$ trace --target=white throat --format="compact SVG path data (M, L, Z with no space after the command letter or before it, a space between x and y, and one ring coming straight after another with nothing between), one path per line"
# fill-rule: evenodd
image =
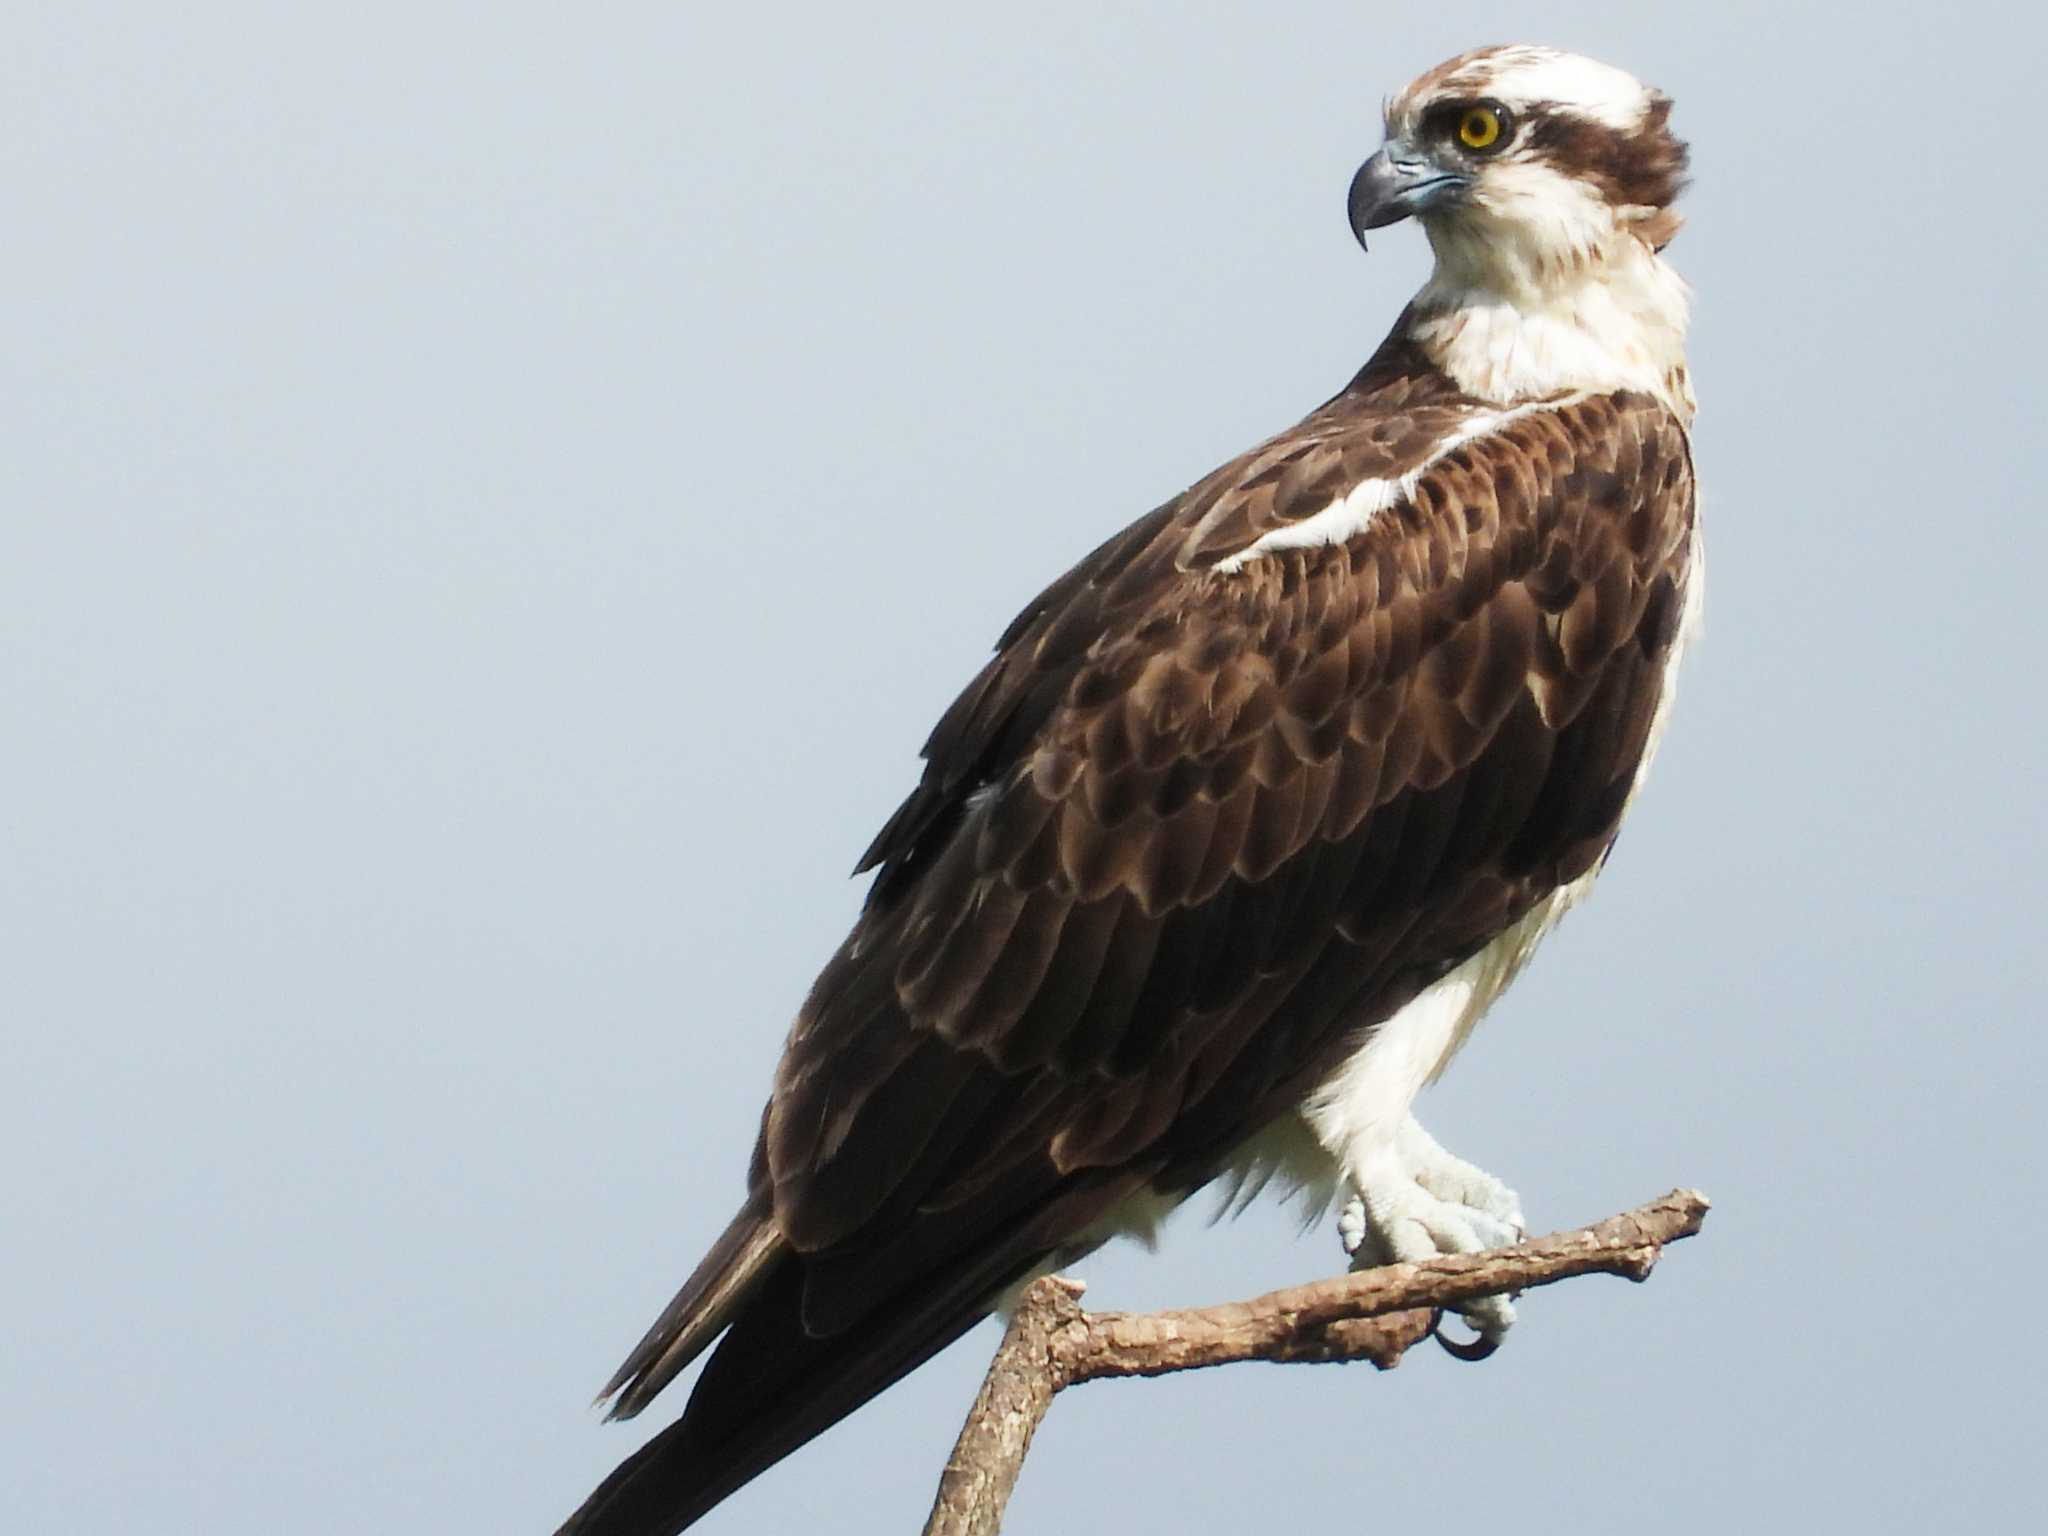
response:
M1471 218L1427 222L1437 267L1414 301L1410 334L1434 363L1469 395L1501 406L1566 392L1635 390L1657 395L1688 424L1695 408L1683 358L1689 306L1685 282L1642 238L1627 228L1574 229L1569 240L1536 245L1523 229Z

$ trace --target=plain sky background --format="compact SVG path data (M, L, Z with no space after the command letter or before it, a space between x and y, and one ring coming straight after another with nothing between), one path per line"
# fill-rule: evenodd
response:
M915 776L915 746L1017 606L1098 539L1342 385L1426 270L1412 226L1354 248L1342 207L1387 93L1447 55L1486 41L1551 40L1626 66L1674 94L1697 174L1673 257L1698 290L1694 349L1710 569L1707 625L1656 771L1605 878L1422 1109L1443 1141L1516 1184L1538 1229L1582 1224L1683 1182L1716 1198L1710 1224L1642 1289L1587 1279L1528 1298L1509 1348L1481 1367L1422 1351L1401 1371L1253 1367L1079 1391L1052 1412L1011 1512L1022 1533L1303 1530L1889 1531L2025 1525L2040 1512L2043 1226L2044 639L2042 29L2016 6L1121 4L109 6L10 6L0 113L0 1525L11 1532L542 1532L677 1407L604 1428L585 1404L731 1212L786 1021L860 900L845 871ZM914 1532L995 1335L988 1326L707 1519L704 1532ZM1158 1256L1106 1251L1083 1269L1101 1306L1213 1302L1338 1269L1336 1237L1269 1206L1221 1228L1185 1212Z

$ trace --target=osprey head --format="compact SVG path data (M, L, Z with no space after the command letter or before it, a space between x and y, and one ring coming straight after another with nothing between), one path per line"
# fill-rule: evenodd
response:
M1415 80L1390 103L1385 114L1386 144L1360 168L1350 188L1349 219L1362 245L1366 232L1414 215L1424 224L1443 270L1485 286L1540 287L1599 258L1620 234L1660 250L1680 224L1671 207L1683 185L1688 150L1667 128L1671 102L1621 70L1559 50L1517 44L1481 49L1448 61Z

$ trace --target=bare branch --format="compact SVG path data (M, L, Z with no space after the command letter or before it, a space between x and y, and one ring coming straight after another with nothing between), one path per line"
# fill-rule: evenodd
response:
M1149 1376L1243 1361L1326 1362L1365 1360L1387 1370L1431 1331L1437 1313L1481 1296L1524 1290L1589 1273L1614 1273L1639 1282L1647 1278L1665 1245L1698 1232L1709 1204L1697 1191L1681 1190L1587 1228L1529 1241L1512 1248L1369 1269L1218 1306L1142 1314L1084 1312L1079 1284L1060 1277L1045 1277L1028 1288L993 1361L942 1478L924 1536L994 1536L1040 1420L1062 1388L1102 1377Z

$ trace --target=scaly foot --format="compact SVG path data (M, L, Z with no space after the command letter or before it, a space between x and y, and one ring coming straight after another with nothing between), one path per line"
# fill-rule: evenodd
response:
M1410 1115L1390 1143L1370 1156L1352 1175L1355 1193L1339 1214L1339 1232L1354 1271L1392 1262L1408 1262L1457 1253L1472 1253L1519 1243L1527 1233L1518 1197L1499 1180L1444 1150ZM1506 1296L1491 1296L1468 1302L1463 1312L1467 1322L1489 1341L1497 1341L1515 1321L1514 1309Z

